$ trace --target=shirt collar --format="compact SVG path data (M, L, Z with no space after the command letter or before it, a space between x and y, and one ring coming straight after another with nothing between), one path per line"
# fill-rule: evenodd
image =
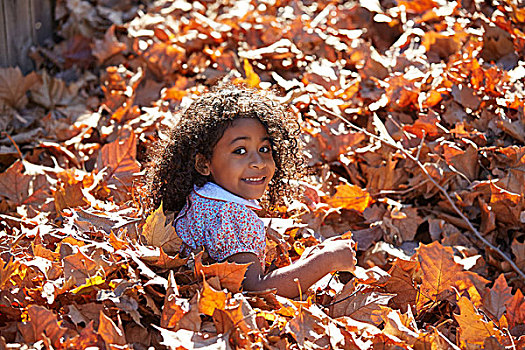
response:
M200 196L205 198L212 199L229 202L233 202L239 204L244 205L252 209L261 210L262 208L257 200L249 199L245 199L234 194L226 190L220 186L211 182L209 182L201 187L194 186L194 191Z

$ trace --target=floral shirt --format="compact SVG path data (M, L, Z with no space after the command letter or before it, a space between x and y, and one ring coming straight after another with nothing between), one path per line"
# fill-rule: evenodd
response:
M233 194L213 183L207 183L199 188L195 187L193 192L188 196L188 202L182 209L174 223L177 234L183 240L185 244L194 249L200 246L204 246L212 258L218 261L222 261L235 253L247 252L256 254L263 266L264 262L264 253L266 244L264 224L252 209L262 209L257 201L244 199Z

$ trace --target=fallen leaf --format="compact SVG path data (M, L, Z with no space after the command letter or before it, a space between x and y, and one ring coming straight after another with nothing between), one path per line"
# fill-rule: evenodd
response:
M217 263L209 265L202 265L202 252L195 257L195 274L199 275L203 274L208 277L218 276L222 288L227 288L230 292L237 293L240 289L246 272L250 264L240 264L227 262Z
M126 339L123 330L118 326L107 316L100 310L99 322L98 333L103 339L107 345L113 344L120 345L126 345Z
M19 323L18 326L23 338L26 343L34 343L37 341L41 340L45 337L49 338L56 349L61 345L61 337L66 333L67 329L60 326L57 320L57 316L50 310L44 307L36 305L30 305L27 310L29 317L29 321L27 322Z
M340 185L336 187L336 193L332 196L326 199L326 202L335 208L340 208L351 209L355 210L359 212L363 212L369 205L372 201L370 194L366 191L355 185Z
M118 53L126 50L126 44L119 42L115 35L115 30L116 26L113 24L107 29L103 40L99 40L95 39L92 54L98 59L99 63L101 63Z
M439 294L454 287L457 281L463 279L463 270L461 266L454 262L452 248L443 246L438 242L434 242L428 245L421 245L418 249L418 259L423 275L420 291L420 297L418 300L418 305L422 305L429 300L436 301Z
M153 213L152 213L147 217L142 230L142 235L145 237L147 244L158 247L169 253L174 253L179 251L182 241L177 235L174 227L170 224L166 225L166 217L163 212L162 203Z
M479 314L469 299L465 297L460 297L458 304L460 311L459 315L455 314L454 317L459 325L459 329L458 329L460 341L464 348L471 348L466 346L469 344L483 345L485 339L492 336L496 337L498 339L502 337L492 321L487 322L483 320L483 316Z
M9 67L7 68L0 68L0 106L6 105L16 109L24 108L28 102L26 94L30 87L37 83L38 77L36 73L32 72L26 76L23 75L19 67Z

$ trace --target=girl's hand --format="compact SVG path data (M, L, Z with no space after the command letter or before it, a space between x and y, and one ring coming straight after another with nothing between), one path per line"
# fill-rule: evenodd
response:
M332 270L347 271L351 272L355 270L355 266L357 263L355 256L355 242L350 239L344 239L339 236L327 239L313 249L302 254L301 259L306 259L314 254L320 254L324 255L328 264L330 264Z

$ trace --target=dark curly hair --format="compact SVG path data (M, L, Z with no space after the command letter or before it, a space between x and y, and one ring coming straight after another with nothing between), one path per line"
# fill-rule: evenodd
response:
M260 204L266 209L272 209L283 203L284 198L294 198L298 193L298 185L292 181L302 178L305 172L305 163L299 138L300 132L299 123L274 98L271 92L259 90L229 84L215 87L212 91L202 95L186 109L177 123L169 133L168 142L160 142L152 149L151 166L147 169L146 184L149 197L149 210L156 209L162 201L164 210L177 212L181 210L194 186L201 186L210 180L209 176L201 175L195 168L195 159L198 152L210 160L214 148L226 129L238 118L256 118L264 125L271 140L276 171Z

